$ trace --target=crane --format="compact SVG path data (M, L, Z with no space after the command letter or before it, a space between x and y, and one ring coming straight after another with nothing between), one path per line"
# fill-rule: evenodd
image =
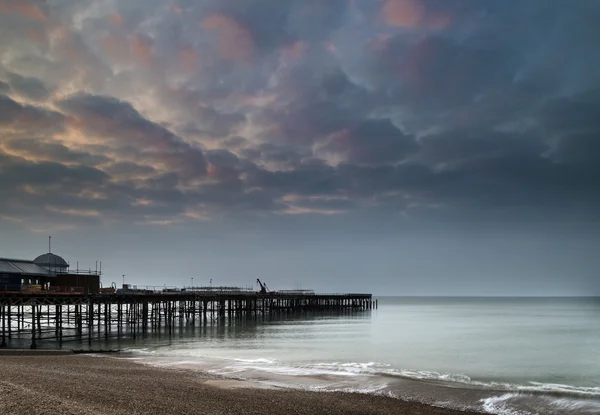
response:
M259 284L260 288L260 292L261 294L265 294L268 293L268 289L266 284L261 283L260 279L257 278L257 283Z

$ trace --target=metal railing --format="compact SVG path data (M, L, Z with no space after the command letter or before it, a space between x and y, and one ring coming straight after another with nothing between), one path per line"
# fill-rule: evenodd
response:
M101 277L102 273L101 271L97 271L90 269L86 269L62 270L57 270L59 269L52 271L54 272L58 275L73 274L71 275L97 275Z
M145 293L152 294L150 293L173 294L187 293L210 294L225 294L248 293L253 293L257 291L250 287L220 286L189 286L179 287L162 285L164 286L134 285L126 284L124 287L115 289L117 293Z
M52 293L61 293L80 294L84 294L85 292L85 288L83 287L60 286L59 286L52 286L47 289L42 291Z

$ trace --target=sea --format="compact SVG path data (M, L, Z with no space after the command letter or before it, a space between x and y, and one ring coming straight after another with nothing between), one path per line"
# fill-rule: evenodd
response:
M176 367L203 371L233 379L243 379L274 387L295 388L325 392L344 391L390 396L448 408L476 410L498 415L529 415L600 414L600 298L420 298L378 297L378 309L347 313L306 313L277 317L245 318L222 322L209 322L205 325L181 326L169 336L164 333L133 340L123 340L108 345L126 350L124 357L155 366Z

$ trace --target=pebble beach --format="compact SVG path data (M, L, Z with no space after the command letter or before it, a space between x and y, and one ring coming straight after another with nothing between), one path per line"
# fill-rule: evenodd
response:
M448 415L476 415L472 412L460 412L382 396L333 392L329 393L282 389L266 389L250 382L219 378L202 372L186 370L158 368L119 358L64 354L52 355L0 355L0 415L46 415L67 414L71 415L194 414L357 414Z

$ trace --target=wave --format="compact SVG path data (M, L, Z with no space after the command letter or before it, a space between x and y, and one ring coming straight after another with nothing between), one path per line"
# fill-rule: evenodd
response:
M420 370L397 369L386 363L374 362L320 362L299 364L264 357L204 356L195 351L156 353L149 350L133 350L134 355L146 357L160 366L174 366L185 365L196 366L209 373L235 379L255 380L278 387L291 387L323 392L350 392L399 397L394 394L400 390L393 384L393 379L403 379L427 383L443 387L467 389L478 391L473 403L490 414L509 415L560 414L566 413L600 414L600 387L586 387L555 383L529 382L520 384L516 383L476 380L465 374Z
M534 415L538 413L550 414L555 414L576 413L581 415L586 414L594 415L600 413L600 402L596 400L579 400L571 398L557 398L549 396L541 396L537 402L524 402L529 397L520 393L506 393L501 395L488 397L480 400L483 409L490 414L499 415ZM522 406L533 407L533 410L520 409Z
M222 358L225 360L231 360L233 361L247 363L268 364L270 365L277 364L277 361L274 359L260 358L252 359L232 358Z
M535 415L530 412L519 410L514 409L511 405L510 400L519 396L519 394L513 393L507 393L500 396L494 396L487 398L481 400L483 405L483 409L487 412L491 414L502 415Z
M588 398L600 398L600 387L588 387L551 383L544 383L531 381L526 384L517 384L505 382L487 382L475 380L465 374L448 373L432 371L418 370L394 369L391 365L373 362L361 363L344 363L335 362L331 363L318 363L299 366L304 369L313 369L316 373L331 374L376 375L403 378L412 380L437 382L451 386L460 386L479 389L536 394L553 395Z
M531 381L525 384L476 380L465 374L422 370L397 369L386 363L374 362L321 362L305 364L288 364L272 358L243 358L230 356L210 357L191 350L187 351L178 350L176 354L169 353L165 356L148 349L130 349L129 351L142 356L168 357L170 360L177 357L186 359L185 364L191 363L190 358L199 359L198 363L207 359L219 361L232 362L222 367L224 373L239 372L246 370L252 370L280 375L297 376L342 376L346 377L359 376L380 376L438 383L449 386L497 391L509 393L524 393L586 398L600 398L600 387L589 387Z

